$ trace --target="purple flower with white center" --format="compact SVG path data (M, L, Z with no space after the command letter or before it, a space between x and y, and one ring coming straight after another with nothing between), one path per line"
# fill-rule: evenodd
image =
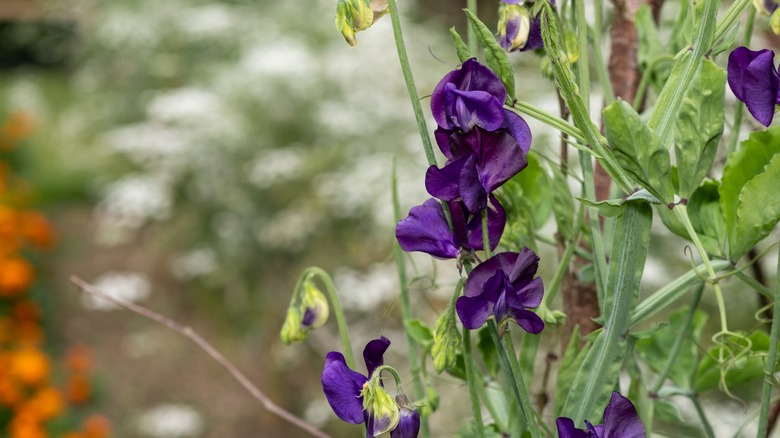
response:
M613 392L611 399L604 412L604 424L595 426L586 420L587 430L576 429L572 419L565 417L559 417L556 422L559 438L646 438L646 432L634 406L629 400L617 392Z
M327 354L321 378L324 393L332 409L340 419L348 423L355 424L365 423L367 428L366 438L371 438L394 429L400 421L400 413L397 404L379 385L372 385L371 377L375 369L383 365L383 355L389 346L391 342L383 336L368 343L364 349L363 355L367 370L368 377L350 369L347 365L344 356L338 352L331 352Z
M476 127L469 132L436 130L436 138L442 151L448 160L443 169L431 165L426 174L426 190L434 197L447 201L461 199L469 211L476 212L486 208L488 196L495 190L527 166L526 150L522 147L508 131L502 130L491 132ZM530 130L528 136L530 147Z
M541 277L534 278L538 268L539 257L529 248L524 248L520 253L512 252L499 253L474 268L465 284L465 294L456 301L456 309L463 326L470 330L479 329L492 315L498 325L502 334L508 320L512 320L529 333L538 334L544 329L544 321L530 309L538 307L541 303L544 291Z
M443 208L440 202L434 199L429 199L424 204L413 207L410 211L409 216L398 223L396 229L396 236L400 246L405 252L420 251L439 259L451 259L470 254L474 251L483 249L482 230L482 219L480 214L473 215L459 202L448 202L452 224L452 230L445 216ZM488 210L488 232L491 249L495 249L499 242L506 223L506 215L505 211L497 199L491 195L489 199L490 206Z
M768 49L753 51L745 47L738 47L730 53L728 63L728 82L731 89L737 98L745 103L750 113L761 123L765 126L770 126L776 109L776 105L780 103L780 75L774 65L774 52Z
M498 76L486 67L473 58L464 62L461 68L451 71L436 86L431 97L431 107L432 113L439 127L448 131L459 130L467 132L478 126L488 131L504 129L517 136L518 143L523 144L527 141L527 146L522 147L527 151L530 146L531 135L527 125L520 116L503 108L507 95L506 89Z

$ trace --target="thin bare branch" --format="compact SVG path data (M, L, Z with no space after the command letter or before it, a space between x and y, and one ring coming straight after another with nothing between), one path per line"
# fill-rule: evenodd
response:
M82 291L104 299L118 306L154 321L188 338L201 348L205 353L218 363L233 377L256 399L262 404L265 409L314 436L321 438L331 438L328 434L324 433L302 419L277 405L256 386L234 365L189 326L184 326L164 316L135 303L107 294L76 276L71 276L69 280Z

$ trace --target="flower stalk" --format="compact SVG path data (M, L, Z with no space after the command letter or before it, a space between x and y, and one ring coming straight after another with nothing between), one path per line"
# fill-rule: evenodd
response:
M777 360L778 347L780 343L780 257L778 257L777 278L777 283L775 287L775 295L773 301L773 315L772 320L769 351L765 367L765 374L762 389L761 406L760 410L757 437L762 438L767 436L769 409L771 402L771 392L776 380L774 376Z

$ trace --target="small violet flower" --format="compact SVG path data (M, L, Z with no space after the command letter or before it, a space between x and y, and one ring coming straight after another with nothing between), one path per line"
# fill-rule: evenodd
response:
M448 202L452 224L452 230L445 216L443 208L440 202L434 199L430 199L422 205L416 206L411 209L408 217L398 222L396 229L396 237L402 249L407 252L420 251L440 259L451 259L470 254L473 250L483 250L482 231L482 220L481 215L471 215L462 202ZM495 197L491 195L489 199L488 216L488 232L491 249L495 249L498 244L506 223L506 212Z
M498 37L500 45L508 52L533 50L539 49L544 47L541 34L541 24L539 16L531 17L531 11L529 7L520 0L502 0L499 9Z
M396 402L400 409L400 419L396 428L391 432L390 437L393 438L412 438L417 437L420 427L420 415L415 406L411 403L406 395L398 395L396 398Z
M731 89L737 98L746 104L748 111L764 126L770 126L776 109L776 105L780 103L780 75L774 65L774 52L767 49L757 51L753 51L744 47L738 47L731 52L728 61L728 82Z
M465 292L456 302L457 313L464 327L470 330L479 329L489 317L493 316L502 333L507 321L512 320L529 333L538 334L544 329L544 322L540 317L530 310L539 306L543 297L544 289L541 277L534 278L538 268L539 257L529 248L524 248L520 253L504 252L494 256L475 267L466 281Z
M426 174L426 189L433 196L441 200L450 201L461 199L469 211L477 212L487 207L487 196L527 166L526 149L506 130L490 132L480 128L474 128L469 132L436 130L436 138L441 150L448 160L443 169L431 165ZM530 132L529 130L527 146L530 146Z
M634 406L629 400L617 392L613 392L611 399L604 412L604 424L595 426L586 420L587 430L576 429L572 419L560 416L556 421L559 438L646 438L646 432Z
M311 281L307 280L304 284L300 297L294 297L293 301L290 306L280 334L282 342L287 346L294 342L300 342L306 339L308 332L322 326L327 321L329 314L329 309L328 302L324 295Z
M753 0L753 4L757 11L762 14L769 16L773 14L778 7L778 2L775 0Z
M369 376L363 375L348 368L343 354L336 352L328 352L321 378L324 393L332 409L341 420L353 424L366 423L366 437L371 438L396 429L401 424L404 429L390 436L396 438L416 438L416 431L413 436L409 431L413 429L409 424L414 421L411 414L402 412L405 409L410 410L409 406L400 406L384 389L378 377L373 375L375 369L383 365L383 355L391 343L387 338L382 337L369 342L362 353Z
M498 76L489 69L472 58L464 62L461 68L451 71L436 86L431 97L431 107L434 118L441 129L448 131L459 130L468 132L476 126L488 131L507 129L526 152L530 146L531 134L525 121L518 115L502 108L507 96L506 89Z

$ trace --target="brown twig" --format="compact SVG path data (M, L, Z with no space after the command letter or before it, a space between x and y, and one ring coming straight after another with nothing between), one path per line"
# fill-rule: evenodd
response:
M324 433L302 419L277 405L256 386L239 370L210 344L190 327L181 325L170 319L149 309L126 300L109 295L76 276L71 276L69 280L82 291L109 301L118 306L154 321L188 338L197 345L208 355L219 364L233 377L256 399L261 403L266 410L276 415L289 423L298 427L315 437L324 438L331 438L328 434Z

